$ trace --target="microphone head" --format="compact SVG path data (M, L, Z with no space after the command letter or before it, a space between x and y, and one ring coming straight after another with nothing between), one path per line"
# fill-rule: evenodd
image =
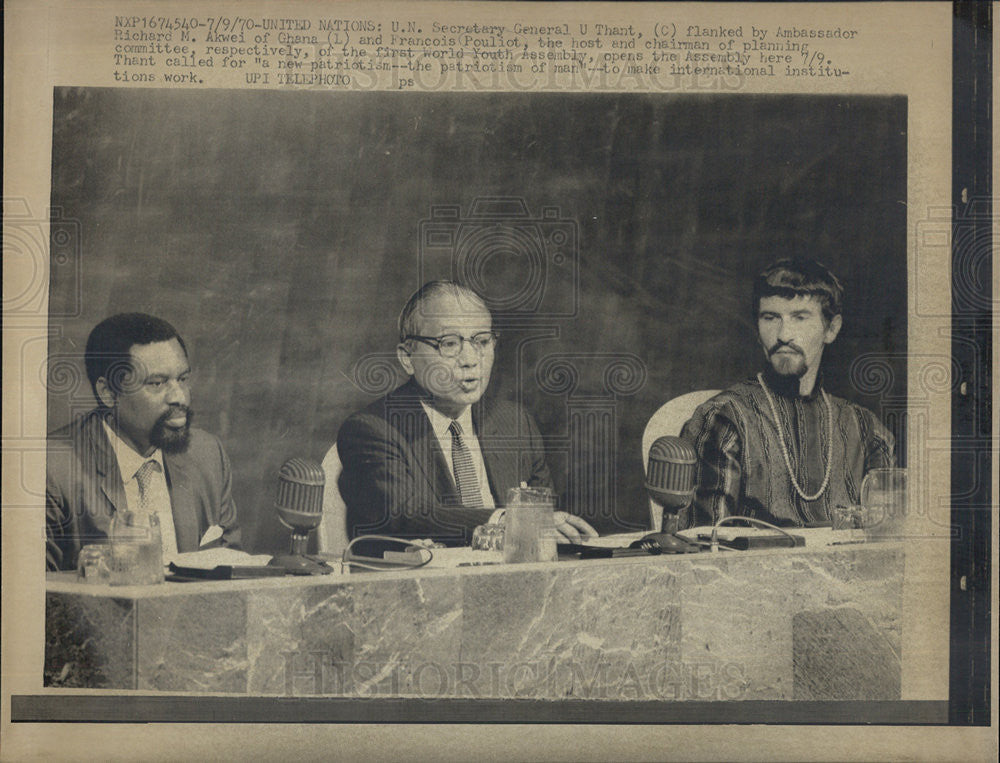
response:
M275 506L280 520L291 529L306 533L319 526L322 516L325 475L321 466L314 461L296 457L285 462L279 472L277 496Z
M651 498L668 512L676 512L689 506L694 496L697 457L693 448L687 440L676 436L663 436L654 441L649 451L646 481L646 488Z

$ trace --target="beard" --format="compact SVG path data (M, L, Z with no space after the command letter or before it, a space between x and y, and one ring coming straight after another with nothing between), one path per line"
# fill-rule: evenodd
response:
M150 436L150 442L153 446L157 447L164 453L175 454L185 452L189 446L190 436L190 427L193 416L191 409L185 406L183 409L186 415L185 425L179 429L166 425L167 420L176 414L176 410L169 411L161 416L153 426Z
M768 350L767 355L774 372L780 376L799 378L803 377L808 370L805 360L805 354L798 348L787 344L779 343ZM778 351L786 349L790 350L795 354L782 353Z

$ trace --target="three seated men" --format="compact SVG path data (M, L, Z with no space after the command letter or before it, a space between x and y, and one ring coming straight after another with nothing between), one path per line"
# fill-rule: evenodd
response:
M347 535L382 534L406 539L427 538L450 545L469 545L474 527L501 519L507 490L515 486L552 487L542 439L534 419L521 405L484 396L490 381L497 339L487 305L473 290L449 281L432 281L412 295L400 313L397 358L410 380L347 419L339 430L336 445L343 468L339 488L347 507ZM782 259L765 268L753 285L757 338L766 360L762 371L701 404L682 431L697 452L696 491L688 525L709 525L727 516L742 515L789 527L829 524L833 507L858 504L861 480L871 469L894 466L894 439L872 411L828 393L823 387L822 356L841 330L843 290L835 275L814 260ZM49 437L46 493L47 567L72 570L81 546L107 537L114 512L141 505L160 515L166 552L196 550L210 527L218 530L220 544L238 546L240 538L228 459L218 438L191 426L189 363L184 342L170 324L152 316L131 312L106 319L90 333L85 366L99 406ZM563 541L580 542L597 534L583 518L556 510L555 527Z

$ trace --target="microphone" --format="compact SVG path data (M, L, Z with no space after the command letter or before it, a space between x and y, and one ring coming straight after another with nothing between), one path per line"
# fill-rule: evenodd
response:
M321 466L314 461L296 457L285 462L279 470L277 496L274 506L280 522L291 530L291 547L289 555L277 556L270 562L270 566L284 567L289 574L305 575L330 573L333 569L322 561L307 555L309 533L318 527L322 519L323 498L325 475Z
M662 553L687 553L699 550L697 546L676 535L679 524L679 512L690 506L695 494L695 473L697 461L696 453L688 441L678 436L663 436L654 441L649 450L645 488L652 500L662 510L662 531L642 539L654 541L659 545ZM660 524L654 517L653 528Z
M674 436L663 436L654 441L650 448L648 460L646 487L652 499L666 511L676 513L688 507L693 499L695 488L695 468L698 460L693 448L687 440Z

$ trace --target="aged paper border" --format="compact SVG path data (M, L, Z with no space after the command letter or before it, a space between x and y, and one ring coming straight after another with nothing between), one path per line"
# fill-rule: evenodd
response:
M106 71L108 28L113 13L206 15L210 9L247 16L366 17L433 19L457 14L553 23L585 14L608 23L649 22L663 14L704 24L779 23L860 28L867 43L849 49L856 73L849 84L777 81L767 92L907 94L909 101L908 219L910 396L931 399L918 427L909 427L911 463L922 458L935 490L932 501L949 494L950 399L947 393L919 389L921 364L912 358L949 358L950 309L945 285L951 276L947 247L923 248L915 235L921 221L950 208L951 82L951 5L946 3L853 4L633 4L603 5L489 4L256 3L20 2L6 4L5 197L25 198L36 218L48 207L53 86L116 86ZM39 693L44 625L42 606L42 544L24 541L42 536L37 488L44 479L45 394L42 381L46 352L47 303L43 296L33 314L4 315L4 409L3 635L3 712L5 757L24 759L39 757L233 757L249 752L248 739L262 758L282 757L298 747L324 758L379 756L463 761L472 755L517 759L886 759L979 758L989 756L990 731L954 728L731 727L489 726L308 726L251 727L10 724L10 694ZM905 602L904 652L919 656L919 669L903 673L904 699L947 700L949 566L938 515L910 528L920 549L908 563ZM218 87L244 87L241 76L218 80ZM764 92L748 84L736 92Z

